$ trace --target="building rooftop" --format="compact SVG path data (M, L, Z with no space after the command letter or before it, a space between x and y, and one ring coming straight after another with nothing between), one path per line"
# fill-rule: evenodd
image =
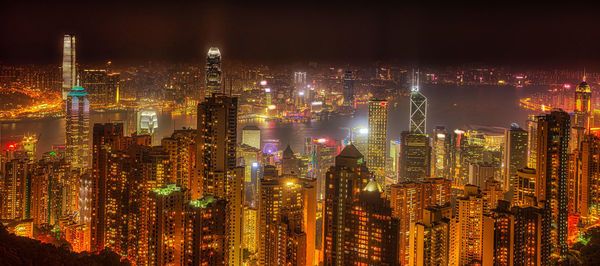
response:
M174 192L177 191L181 191L181 188L179 187L175 184L168 184L168 185L152 190L153 192L158 194L161 195L169 195Z
M201 208L205 208L210 204L216 201L217 199L214 197L210 195L206 195L199 199L194 200L189 202L189 204L195 207Z
M73 89L69 92L68 96L79 97L83 96L87 96L88 94L83 87L75 86L77 87L71 88Z

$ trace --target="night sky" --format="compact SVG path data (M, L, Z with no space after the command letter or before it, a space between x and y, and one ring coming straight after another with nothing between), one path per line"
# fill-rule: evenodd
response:
M292 1L288 4L259 2L218 4L178 2L163 3L148 1L139 1L127 4L103 1L63 3L23 3L19 1L3 1L0 5L0 63L56 63L60 61L62 33L76 33L78 40L78 61L86 63L102 62L110 59L119 62L149 61L192 62L202 61L208 47L214 45L220 47L226 59L265 63L286 63L311 61L346 62L352 63L380 61L411 62L436 65L472 63L486 63L528 66L550 65L560 67L588 65L591 69L600 59L600 21L597 6L580 3L565 4L541 2L525 4L516 2L487 4L482 2L461 2L450 5L439 2L429 2L421 5L377 2L353 3L337 2L324 5L317 2Z

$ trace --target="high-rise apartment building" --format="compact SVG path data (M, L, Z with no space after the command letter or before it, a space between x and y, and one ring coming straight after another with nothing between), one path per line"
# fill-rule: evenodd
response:
M218 94L214 94L198 105L198 123L196 166L197 170L196 175L192 180L192 188L191 195L193 200L205 195L211 195L220 199L228 200L228 242L229 247L228 260L230 264L239 265L242 260L242 245L244 197L244 167L236 167L237 163L236 155L237 141L237 98Z
M567 238L568 208L568 154L570 131L571 126L569 113L561 111L553 111L549 114L546 114L538 117L537 136L537 165L536 196L544 210L543 227L542 232L543 244L542 253L543 263L547 265L551 261L561 260L565 259L568 251Z
M105 248L106 221L107 189L107 181L110 170L109 165L109 160L111 156L111 152L119 149L121 141L123 137L123 124L116 124L95 124L93 130L92 161L92 181L91 202L91 238L90 242L92 251L99 251Z
M73 87L67 95L66 106L66 127L65 131L66 137L66 159L75 169L84 169L88 167L90 158L89 157L89 129L90 131L89 117L90 113L88 95L84 88L80 87Z
M191 181L194 174L193 172L196 160L197 150L196 146L197 130L193 129L182 129L180 130L175 130L170 137L161 139L161 145L165 151L169 154L169 160L171 164L171 175L169 178L168 183L174 183L183 188L191 189Z
M424 208L423 220L415 224L411 229L410 240L409 265L421 266L428 265L448 265L449 261L448 253L450 248L450 219L444 216L442 210L437 207Z
M385 165L387 154L387 100L370 99L368 106L368 140L367 165L369 169L374 175L379 184L384 185L385 181Z
M183 265L185 256L185 240L186 236L185 223L186 206L189 200L189 192L173 184L169 184L153 190L150 195L150 201L149 208L150 212L149 219L150 228L148 238L148 265Z
M512 206L537 206L536 189L536 179L537 175L535 169L529 168L526 167L517 171L516 175L513 178L514 182L515 182L513 186L514 190L512 202Z
M380 185L372 179L360 192L349 213L345 214L344 218L347 230L343 247L344 257L342 262L333 265L397 265L398 253L398 234L399 220L392 216L392 211L389 201L383 196L383 192Z
M521 169L527 166L528 138L528 132L524 130L516 124L512 124L510 129L505 130L504 160L503 187L505 191L509 191L514 183L511 179L515 176L517 170Z
M536 169L535 168L537 165L537 126L538 122L537 120L537 116L531 114L529 118L526 122L527 124L528 137L528 141L527 148L528 146L527 157L527 167Z
M363 155L352 145L347 145L335 159L335 165L329 169L327 173L325 205L323 214L324 220L324 261L326 265L346 265L347 260L345 248L347 243L351 241L354 233L346 230L349 226L346 221L345 216L350 214L355 200L357 199L360 192L367 184L370 177L370 173L365 164Z
M215 198L209 195L189 202L185 205L185 225L184 248L184 265L228 265L227 225L227 201Z
M484 200L477 186L467 185L464 188L464 193L456 199L455 212L455 216L451 224L450 264L451 265L467 265L478 262L482 262L483 234L483 216Z
M226 178L228 171L236 167L237 123L237 98L218 94L214 94L198 105L198 117L197 126L198 130L197 139L197 161L198 175L192 183L192 198L199 198L204 193L225 199L227 185Z
M396 184L390 186L390 200L392 211L392 216L400 220L398 231L398 251L399 255L398 260L402 265L408 264L410 259L410 240L411 228L414 223L421 221L424 207L424 187L422 183L418 182L404 182Z
M258 204L259 208L258 227L259 231L258 248L259 265L304 265L306 262L306 234L304 231L304 196L303 185L300 179L293 177L279 176L273 166L265 166L265 173L260 181L259 190L260 199Z

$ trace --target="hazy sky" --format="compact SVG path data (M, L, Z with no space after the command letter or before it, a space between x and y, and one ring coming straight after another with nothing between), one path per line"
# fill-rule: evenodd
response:
M0 61L11 63L59 63L62 34L72 32L78 36L78 61L92 63L108 60L133 61L160 60L193 62L202 60L208 47L212 45L220 46L225 58L263 62L332 61L356 62L385 61L409 61L425 64L498 63L516 65L553 65L559 67L585 64L591 67L600 57L600 20L597 15L600 7L577 3L564 4L541 2L526 4L520 3L486 4L487 1L446 4L435 2L420 5L366 1L362 4L339 2L325 5L309 1L286 1L290 4L258 2L219 4L175 2L138 1L127 4L103 1L48 3L26 3L4 0L0 5Z

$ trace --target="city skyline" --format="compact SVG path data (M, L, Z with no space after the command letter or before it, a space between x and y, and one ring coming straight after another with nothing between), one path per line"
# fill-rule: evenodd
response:
M517 11L509 4L372 4L287 4L179 3L165 4L149 1L132 14L131 3L83 3L79 5L10 4L9 12L29 7L33 16L48 6L40 15L9 29L7 36L32 27L47 16L62 15L48 22L41 34L0 41L0 49L12 55L0 55L0 260L2 264L121 265L341 266L346 265L416 266L433 265L600 265L600 98L600 72L594 69L595 55L588 51L600 38L575 44L582 49L553 54L549 60L542 54L565 48L562 40L540 47L558 33L587 21L588 9L578 13L580 20L561 23L546 17L571 10L571 6L522 4ZM45 43L51 36L61 43L53 52L22 54L31 48L26 43ZM71 22L87 15L89 19L73 26ZM588 25L566 35L592 29ZM537 7L538 14L522 14ZM57 62L42 63L52 56Z

